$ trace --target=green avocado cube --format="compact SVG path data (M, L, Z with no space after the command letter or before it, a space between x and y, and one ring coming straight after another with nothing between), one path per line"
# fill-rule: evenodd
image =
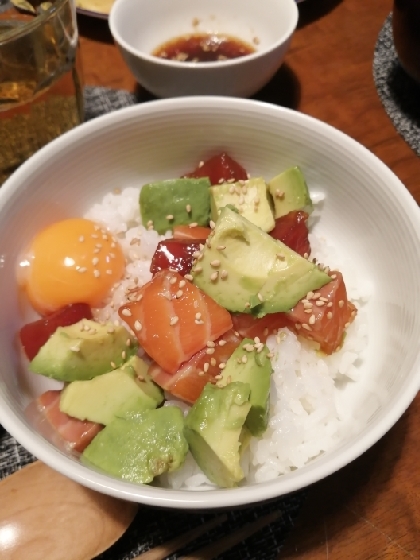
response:
M262 343L256 343L251 339L244 339L236 349L226 363L225 367L222 372L222 378L217 382L217 386L223 387L233 382L241 382L248 383L250 387L250 399L251 409L246 419L245 426L253 436L259 436L266 430L268 423L270 386L272 370L271 360L268 356L270 350Z
M304 175L299 167L292 167L275 177L267 184L274 203L275 217L276 219L287 214L292 211L299 210L304 210L309 213L313 210L313 206L309 191Z
M261 317L269 313L290 311L309 291L316 291L332 279L314 263L304 258L281 242L276 240L229 207L224 207L196 262L191 271L194 283L223 307L232 312L245 312Z
M82 462L95 467L113 476L135 483L150 483L156 477L166 472L170 472L180 467L184 461L188 450L188 445L183 433L184 427L184 418L180 408L173 406L166 406L158 409L147 410L121 418L117 417L96 436L82 454Z
M192 454L198 465L210 481L221 487L234 487L245 477L240 464L240 458L243 447L246 447L248 438L243 433L243 427L251 406L249 400L250 388L247 383L234 382L222 388L207 384L199 397L190 410L185 420L185 436L187 440Z
M60 402L60 410L65 413L75 418L107 425L117 416L121 416L134 410L151 409L155 408L163 402L164 397L162 389L153 382L147 372L148 366L142 359L135 355L131 357L129 361L117 369L86 381L76 381L69 384L61 391Z
M118 368L137 352L138 344L136 339L122 326L116 326L112 324L100 324L91 320L84 319L75 324L57 329L40 349L28 366L31 371L60 381L68 382L88 380Z
M210 188L211 198L211 214L212 220L216 222L223 207L229 205L234 206L242 216L266 232L271 231L274 227L275 223L266 184L263 178L251 178L250 180L233 183L223 183L218 185L214 185Z
M200 226L208 226L210 218L210 182L208 178L180 178L147 184L142 187L139 199L142 222L145 227L150 227L163 235L167 230L172 230L175 225L184 225L195 223Z

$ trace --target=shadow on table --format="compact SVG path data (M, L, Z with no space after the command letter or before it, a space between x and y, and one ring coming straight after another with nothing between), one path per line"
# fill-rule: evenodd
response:
M80 35L96 41L111 44L114 42L108 24L108 20L105 20L97 18L93 21L96 23L92 26L92 17L86 15L78 14L77 17L77 22Z
M376 444L359 458L339 471L312 486L308 491L308 498L300 515L293 531L290 535L279 557L290 560L294 558L301 558L306 554L310 555L320 550L319 546L325 546L325 539L326 523L328 523L328 541L332 541L337 533L352 534L352 528L361 518L368 519L374 503L384 494L401 455L408 428L408 419L409 409L397 424Z
M299 5L299 18L298 29L302 28L316 20L317 20L327 15L340 4L344 0L309 0L300 4Z

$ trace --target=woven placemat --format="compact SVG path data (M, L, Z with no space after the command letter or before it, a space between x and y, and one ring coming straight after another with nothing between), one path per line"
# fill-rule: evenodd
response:
M420 86L404 71L399 63L394 46L392 26L392 13L386 20L379 34L375 49L373 65L373 75L378 94L389 117L398 132L415 152L420 156Z
M290 531L304 501L306 492L302 491L261 505L227 512L227 521L198 539L192 545L167 558L174 560L194 550L231 534L248 523L275 511L283 513L279 519L217 558L227 560L273 560L277 557L285 538ZM99 556L96 560L130 560L140 553L165 542L221 514L219 513L195 514L178 511L140 507L139 512L125 535L106 552ZM136 96L127 92L98 87L86 87L85 92L85 101L86 121L108 112L132 105L138 101ZM0 479L12 473L36 459L0 426Z

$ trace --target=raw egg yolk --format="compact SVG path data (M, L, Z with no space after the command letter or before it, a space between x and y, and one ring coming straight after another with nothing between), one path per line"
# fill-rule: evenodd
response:
M112 235L99 225L87 219L66 219L50 226L40 232L33 240L20 265L19 278L33 307L42 314L54 311L70 303L85 303L94 308L101 305L115 283L123 276L125 269L125 261L121 247Z

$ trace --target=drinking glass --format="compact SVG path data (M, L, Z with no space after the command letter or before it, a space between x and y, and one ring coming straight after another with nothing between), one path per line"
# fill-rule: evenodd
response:
M413 79L420 83L420 0L394 0L393 21L394 44L402 67Z
M40 148L56 137L83 121L83 102L80 57L74 0L56 0L53 4L49 4L34 16L11 9L0 14L0 186L14 170Z

